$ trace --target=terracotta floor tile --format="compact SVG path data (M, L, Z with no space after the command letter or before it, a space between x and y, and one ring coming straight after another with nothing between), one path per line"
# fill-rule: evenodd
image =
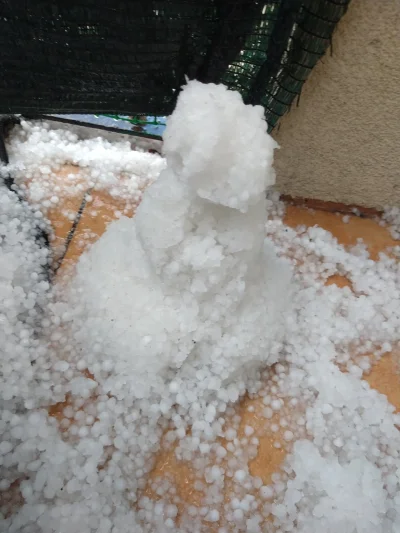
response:
M55 262L61 257L64 252L64 247L66 238L73 225L75 217L81 205L86 189L83 178L81 178L82 171L79 167L72 165L65 165L57 172L53 176L49 176L48 180L51 181L53 188L60 187L67 182L69 174L74 176L74 184L79 185L82 181L82 190L72 195L68 194L60 194L57 206L48 209L46 215L52 226L54 239L50 242L53 251ZM28 200L29 198L29 186L31 182L28 180Z
M303 224L307 226L319 225L332 233L343 245L355 245L358 238L363 238L373 258L377 258L379 252L397 243L390 237L388 230L381 227L373 220L351 216L348 223L343 222L343 217L323 211L311 211L300 207L288 206L285 222L293 227ZM107 226L115 217L116 211L122 212L125 206L123 202L117 200L105 192L91 192L92 200L86 205L74 236L67 253L63 267L74 264L89 243L93 243L105 230ZM159 476L167 474L173 477L177 483L179 493L189 503L198 504L199 497L193 486L193 474L189 465L177 463L173 451L163 452L156 457L154 469L149 477L149 483L146 490L151 492L150 483ZM400 381L393 357L389 353L375 365L367 379L371 386L388 396L389 400L399 409L400 405ZM278 471L285 456L285 452L272 446L277 436L271 434L261 437L258 457L251 462L250 467L251 473L262 478L264 483L269 483L273 472ZM248 406L249 399L243 401L241 407L245 414L244 423L257 427L264 424L264 420L257 415L262 407L261 400L254 401L255 409L253 414L243 409ZM58 235L65 237L71 226L58 217L56 211L52 215L52 221L57 229ZM349 286L349 281L341 276L330 276L328 284L336 283L340 287ZM65 201L67 205L75 205L79 207L82 197ZM130 216L134 215L134 209L130 209Z
M347 215L349 220L347 223L343 221L343 215L322 211L318 211L296 206L288 205L284 222L293 228L302 225L311 227L316 225L330 232L342 244L346 246L356 245L359 238L363 239L368 248L372 259L377 260L379 252L385 251L388 247L392 247L399 243L391 237L387 228L380 226L374 219L362 218L352 215Z
M113 197L105 191L91 191L89 197L89 201L87 201L70 245L64 258L62 268L75 264L81 254L87 246L94 243L105 231L109 223L116 219L116 212L122 215L125 210L125 216L133 217L135 209L132 207L127 207L127 202L121 199Z

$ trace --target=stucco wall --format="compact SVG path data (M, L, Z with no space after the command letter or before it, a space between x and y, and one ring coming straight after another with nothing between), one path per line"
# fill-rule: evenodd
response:
M275 164L279 191L296 197L313 198L380 208L386 205L400 204L400 0L352 0L348 10L338 25L333 37L333 55L329 49L316 66L304 86L298 108L294 102L290 112L281 119L273 134L282 148L276 152Z

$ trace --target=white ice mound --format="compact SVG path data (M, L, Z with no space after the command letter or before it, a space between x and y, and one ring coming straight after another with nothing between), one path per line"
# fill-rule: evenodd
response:
M221 385L239 375L245 381L247 373L264 364L277 362L283 328L283 314L287 300L290 274L288 265L275 257L264 237L264 226L266 218L265 188L274 182L273 153L276 144L267 132L261 108L244 105L239 94L229 91L223 86L190 82L183 90L165 133L165 153L168 166L146 192L134 219L123 218L113 223L95 245L80 259L71 292L72 300L76 299L76 311L73 323L76 339L83 344L88 367L103 384L109 379L109 389L126 387L137 397L147 396L151 388L161 387L170 368L181 387L195 380L203 391L220 389Z
M180 182L184 182L199 196L215 203L246 211L250 205L257 203L267 187L274 184L275 178L272 167L273 150L279 146L266 132L266 123L264 119L264 109L260 106L245 106L239 92L229 91L224 85L205 84L194 81L189 83L181 95L176 109L168 122L168 127L164 136L164 151L169 169L173 171Z

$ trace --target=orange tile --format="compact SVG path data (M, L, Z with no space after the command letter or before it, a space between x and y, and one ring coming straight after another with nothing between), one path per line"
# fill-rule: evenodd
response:
M379 225L376 220L349 215L349 223L344 222L343 217L327 211L312 210L299 206L288 205L285 220L289 226L296 227L300 225L311 226L317 225L332 233L340 243L346 246L357 244L357 239L362 238L368 248L373 259L378 259L379 253L399 244L399 242L394 240L387 229ZM372 387L387 396L389 401L398 409L400 409L400 377L393 354L387 354L373 366L371 372L366 378ZM343 276L333 275L327 281L327 285L335 284L341 287L347 286L351 288L351 282Z
M373 366L370 374L365 377L372 388L387 396L388 400L396 409L396 411L400 411L400 378L398 361L400 358L395 356L392 352L391 354L386 354L378 361Z
M271 479L273 474L279 471L287 452L282 448L275 448L274 443L278 440L276 435L271 433L259 438L259 448L257 457L250 462L249 467L251 475L262 479L263 483L267 485L271 483ZM278 439L282 441L282 438Z
M92 190L87 201L72 240L63 261L60 271L62 273L71 266L75 264L82 253L89 245L94 243L105 231L109 223L117 219L117 214L132 217L136 207L119 198L115 198L105 191L101 191Z
M49 209L47 213L47 216L54 229L55 235L61 239L65 239L72 226L73 222L66 214L76 215L82 202L87 187L82 183L82 191L78 192L78 190L74 196L61 196L57 207ZM63 180L66 180L68 175L72 175L76 176L76 181L73 182L77 184L84 179L80 180L80 171L79 167L71 165L65 165L57 173L57 178L54 185L62 183Z
M348 287L352 290L352 285L350 280L344 276L338 274L334 274L328 278L325 284L325 285L329 286L334 284L341 288Z
M357 244L357 240L361 238L368 248L372 259L377 260L379 252L385 251L388 247L392 247L399 243L392 238L387 228L380 226L375 220L371 219L358 217L354 215L347 215L349 219L349 223L343 222L343 215L338 215L334 213L323 211L311 210L303 207L288 205L284 221L285 223L294 228L300 225L304 225L308 227L318 226L328 231L344 246L352 246Z
M194 488L194 483L196 479L195 472L187 462L177 460L175 454L175 450L173 449L167 452L163 451L157 454L154 468L149 476L148 483L146 488L144 494L157 500L159 498L152 488L152 486L159 478L168 478L173 482L176 487L178 496L188 505L201 506L202 493Z
M79 210L86 188L82 185L82 191L77 192L73 195L67 194L62 188L69 179L70 175L74 176L74 184L78 185L84 180L81 177L82 170L78 167L73 165L64 165L61 169L48 178L52 183L53 189L57 186L61 188L61 194L58 192L59 202L56 207L48 208L46 215L52 227L54 238L51 242L51 245L55 261L61 257L64 251L65 240L74 222L74 218ZM29 186L32 181L28 181L28 200L29 198Z
M373 220L351 216L348 224L342 221L342 217L325 211L311 211L302 207L288 206L285 221L289 225L293 227L300 225L312 226L317 225L329 231L344 245L355 245L358 238L362 238L368 247L373 258L377 258L379 252L398 243L391 238L387 230L381 227ZM117 200L105 192L96 191L91 194L92 200L87 204L65 258L64 268L75 263L84 249L101 236L110 222L115 219L117 211L123 212L126 206L124 202ZM243 416L242 424L252 425L259 434L260 443L258 456L249 464L251 474L261 478L264 483L270 483L272 474L278 471L285 457L285 450L274 448L274 442L278 440L282 441L282 429L276 435L265 430L265 420L260 412L264 407L260 399L252 400L245 398L237 408ZM166 476L171 477L176 484L179 496L188 504L199 505L201 494L193 488L194 474L189 464L176 461L174 450L160 452L155 458L155 465L150 475L145 494L155 496L151 488L151 483L159 477ZM394 361L389 353L376 364L367 378L372 387L387 395L389 400L399 409L400 403L400 382L395 370ZM348 280L342 276L335 275L328 278L327 285L334 283L340 287L351 286ZM129 209L129 216L134 215L135 205ZM62 235L64 226L60 223L58 231ZM251 413L246 409L252 404L255 410ZM59 223L55 212L53 220L55 224ZM302 408L298 407L292 414L300 413ZM59 413L55 407L53 411L55 416Z

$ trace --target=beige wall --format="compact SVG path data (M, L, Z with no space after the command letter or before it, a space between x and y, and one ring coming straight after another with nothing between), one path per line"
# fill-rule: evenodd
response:
M315 67L303 88L299 106L293 105L291 111L283 117L273 134L281 147L276 153L275 164L279 191L298 197L311 198L376 207L400 204L400 0L352 0L348 10L336 28L333 38L333 55L328 51Z

